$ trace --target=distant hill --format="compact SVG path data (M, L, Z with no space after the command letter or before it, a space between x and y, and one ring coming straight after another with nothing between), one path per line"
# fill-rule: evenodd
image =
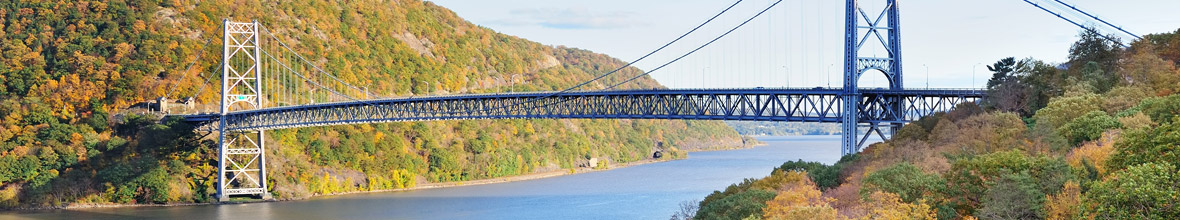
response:
M415 0L318 2L302 1L115 1L0 2L0 127L0 207L43 207L98 203L177 203L210 201L215 182L216 144L205 134L195 134L189 126L171 119L157 124L159 115L142 115L125 109L177 89L173 97L195 96L202 104L216 99L212 89L196 94L202 84L218 80L212 72L218 59L221 19L257 20L298 51L347 82L392 96L491 92L499 90L556 90L568 87L625 64L618 59L581 49L547 46L471 24L443 7ZM573 168L591 158L617 163L647 159L655 151L664 151L673 158L685 156L684 151L742 146L741 136L721 122L630 120L476 120L374 124L278 130L269 134L267 157L272 190L279 199L296 199L321 194L409 187L419 183L478 179ZM589 85L590 90L642 73L630 67L617 75ZM625 88L653 88L662 86L644 76ZM181 72L204 50L192 72Z
M740 135L761 136L783 136L806 135L832 135L841 134L841 129L840 124L830 123L794 122L775 122L753 121L725 121L727 125L734 128Z

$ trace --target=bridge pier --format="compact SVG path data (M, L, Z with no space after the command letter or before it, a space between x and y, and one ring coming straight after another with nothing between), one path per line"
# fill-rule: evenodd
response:
M231 195L250 195L265 199L271 198L268 192L265 164L265 132L260 130L252 131L235 131L223 132L220 136L221 141L219 162L220 166L219 173L218 200L223 202L228 201Z

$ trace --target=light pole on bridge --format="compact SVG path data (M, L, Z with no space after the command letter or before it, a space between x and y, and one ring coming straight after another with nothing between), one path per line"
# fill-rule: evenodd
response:
M972 72L972 89L975 89L976 87L976 70L978 65L983 64L981 63L977 63L973 65Z
M831 84L830 76L830 72L834 64L830 64L827 69L827 87L830 88L831 88L830 82Z
M700 88L704 89L707 80L705 79L706 73L709 68L710 67L704 67L703 69L702 67L701 73L702 77L701 78L701 84Z
M430 83L428 81L422 80L418 80L421 82L425 83L426 85L426 90L424 95L429 96L431 93L430 89L431 91Z
M313 104L315 103L314 96L314 92L318 89L314 88L310 88L309 92L308 93L308 98L309 104Z
M785 66L782 66L784 70L785 75L787 76L786 83L786 87L789 88L790 88L790 78L791 74L789 72L789 68Z
M929 67L925 64L922 65L926 68L926 88L929 89Z

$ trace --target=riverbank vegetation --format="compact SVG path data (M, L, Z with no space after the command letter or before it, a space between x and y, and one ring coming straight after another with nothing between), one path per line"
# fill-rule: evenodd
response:
M390 97L563 89L624 65L622 61L586 50L544 45L471 24L447 9L423 1L287 2L169 0L165 1L116 0L112 1L10 1L0 3L0 120L0 209L57 207L81 204L154 204L211 202L216 180L216 134L192 132L192 127L174 119L146 112L147 101L169 94L174 99L193 96L199 104L192 111L210 112L215 108L219 73L212 73L219 61L222 17L242 21L257 20L298 52L345 81ZM404 188L427 182L481 179L579 167L593 158L604 163L620 163L650 158L655 151L663 151L664 159L684 157L687 150L742 147L743 139L721 122L630 120L478 120L474 121L412 122L277 130L268 133L267 156L271 190L279 200L342 192ZM595 90L642 73L636 68L627 68L588 87ZM645 76L620 88L657 88L661 85Z
M799 161L786 163L764 178L747 180L711 194L699 203L696 219L1173 219L1180 218L1180 171L1178 142L1180 138L1180 72L1176 67L1180 62L1180 33L1149 34L1124 49L1090 31L1082 31L1079 39L1070 49L1068 63L1052 64L1032 59L1004 58L987 67L995 74L988 83L989 96L981 105L961 104L953 111L930 116L906 125L889 140L869 146L856 155L845 157L831 166Z

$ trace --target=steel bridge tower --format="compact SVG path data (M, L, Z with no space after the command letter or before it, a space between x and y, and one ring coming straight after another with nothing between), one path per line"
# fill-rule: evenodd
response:
M223 28L222 80L220 99L220 122L218 127L219 141L218 179L217 194L219 201L228 201L230 195L254 195L266 199L270 198L267 187L263 130L226 131L226 113L233 111L263 109L261 60L260 26L257 21L246 23L232 22L225 18Z
M868 8L873 12L880 10L879 14L874 18L867 14L864 8L859 7L858 0L846 0L844 55L844 70L843 101L841 118L842 128L842 152L844 156L858 152L869 137L874 133L884 139L881 127L888 127L893 135L903 125L899 123L859 123L862 114L864 102L858 87L858 81L864 73L874 70L880 71L888 80L890 90L903 90L902 59L900 41L900 26L897 0L884 0L885 4L884 8ZM880 47L885 50L885 54L865 56L860 53L862 49L868 47ZM895 112L902 112L901 99L891 99L886 106ZM859 136L858 130L859 126L867 128L864 136ZM866 23L862 25L858 22L862 19Z

